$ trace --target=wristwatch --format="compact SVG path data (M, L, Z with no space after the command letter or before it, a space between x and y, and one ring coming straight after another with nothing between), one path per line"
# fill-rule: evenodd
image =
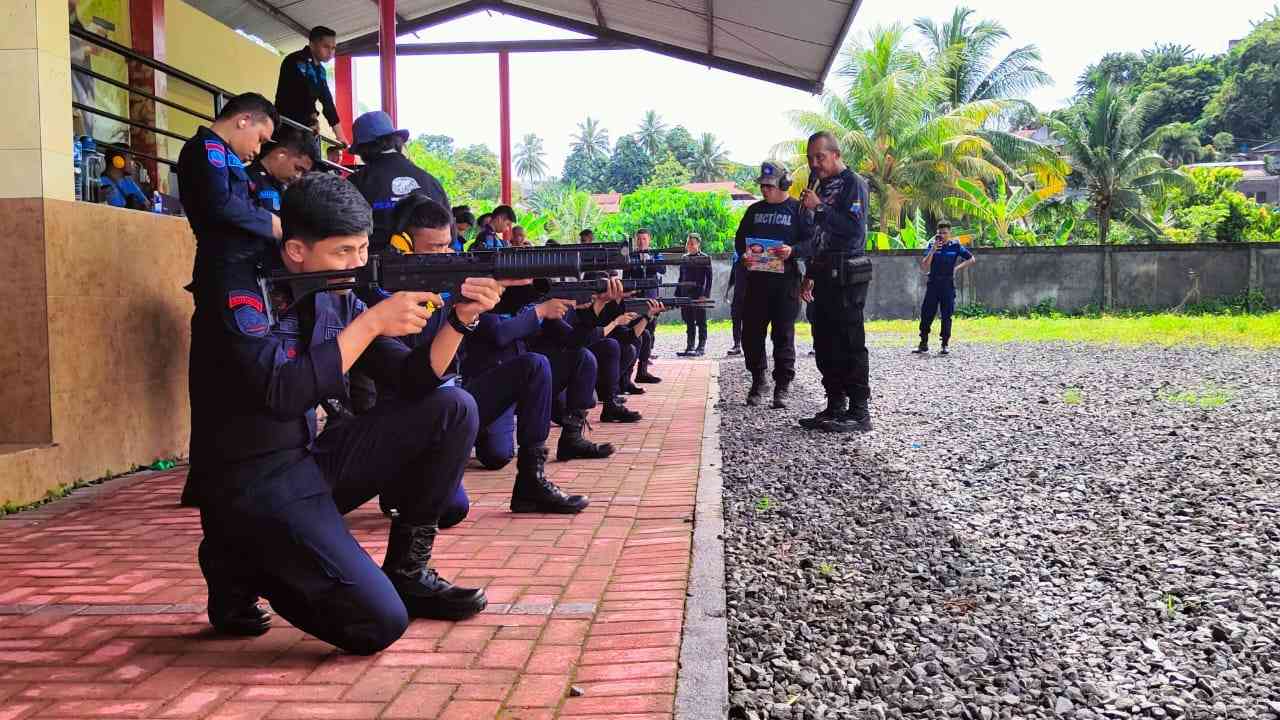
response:
M469 324L463 322L458 316L455 308L451 309L447 317L450 326L460 334L465 336L473 333L478 326L479 322L479 317Z

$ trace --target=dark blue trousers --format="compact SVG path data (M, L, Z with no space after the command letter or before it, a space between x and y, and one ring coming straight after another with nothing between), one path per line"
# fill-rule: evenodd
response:
M551 364L545 356L534 353L526 353L492 368L477 377L467 379L466 387L476 401L479 429L475 442L476 457L486 469L495 470L505 467L515 455L515 444L530 447L544 444L549 436L553 387ZM439 525L443 528L451 527L464 520L469 511L469 497L460 483L458 488L442 510Z
M941 318L941 343L946 347L951 336L952 318L954 311L956 290L953 282L937 282L931 281L927 284L926 292L921 311L920 332L921 339L926 341L930 334L933 321L940 310Z
M232 585L252 589L268 600L277 613L299 629L353 654L372 654L386 648L402 635L408 623L406 608L386 576L348 531L342 516L381 493L410 523L432 523L459 486L478 426L477 405L462 389L444 386L418 401L386 400L366 414L333 423L317 438L312 452L268 475L241 496L218 503L205 503L200 510L204 537L199 548L199 564L212 591ZM298 488L312 488L299 497Z
M599 401L607 403L619 395L624 355L624 349L616 340L609 338L604 338L592 344L587 348L596 361L597 370L595 391ZM634 351L632 351L632 359L634 362Z

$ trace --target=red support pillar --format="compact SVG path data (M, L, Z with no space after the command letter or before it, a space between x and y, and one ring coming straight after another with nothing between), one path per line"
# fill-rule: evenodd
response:
M381 85L382 110L391 116L393 124L397 122L396 85L396 0L378 0L380 17L379 36L379 54Z
M501 198L503 204L510 205L512 198L512 159L510 107L509 54L505 50L498 53L499 71L500 113L500 150L501 172Z
M335 58L335 77L336 93L335 102L340 119L339 123L348 142L352 141L353 135L353 121L354 99L352 81L352 58L348 55L340 55ZM354 160L345 149L343 155L343 163L350 163Z
M162 61L166 59L165 22L165 0L129 0L129 14L133 49L140 54ZM149 67L136 62L128 62L129 85L160 97L166 97L166 82L163 74L158 74ZM129 98L129 115L131 120L155 127L166 127L165 114L162 107L142 96L130 93ZM154 156L167 156L173 154L159 151L160 140L154 132L135 127L130 127L130 148ZM158 164L151 160L139 160L140 167L145 168L153 189L161 189Z

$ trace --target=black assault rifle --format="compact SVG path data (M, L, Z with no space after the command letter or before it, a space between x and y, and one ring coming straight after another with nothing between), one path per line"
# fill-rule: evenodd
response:
M284 312L303 299L317 292L350 289L387 292L412 291L441 293L456 292L467 278L480 277L508 280L566 277L578 277L587 272L610 272L634 267L637 263L627 244L620 243L528 248L505 248L501 250L451 254L371 254L366 265L355 269L287 274L281 273L259 276L259 286L267 303L269 323L274 324L272 294L275 289L287 289L290 303ZM708 265L708 256L656 258L652 263L666 265Z
M709 309L716 307L716 301L711 299L690 298L682 297L661 297L652 299L669 308L681 308L685 307ZM649 298L628 298L623 301L624 312L646 313L648 309Z
M567 299L583 302L591 300L592 296L604 293L608 288L608 279L550 282L543 294L547 297ZM660 278L621 279L622 289L626 292L657 290L672 288L677 289L698 287L696 282L662 283Z

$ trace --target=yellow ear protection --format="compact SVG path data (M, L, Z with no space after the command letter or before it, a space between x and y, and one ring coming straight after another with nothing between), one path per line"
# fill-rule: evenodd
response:
M116 169L121 170L125 169L126 165L126 162L123 156L119 155L113 155L111 159L111 166Z
M397 250L404 254L411 254L414 252L412 239L407 232L401 232L393 234L390 240L390 245Z

